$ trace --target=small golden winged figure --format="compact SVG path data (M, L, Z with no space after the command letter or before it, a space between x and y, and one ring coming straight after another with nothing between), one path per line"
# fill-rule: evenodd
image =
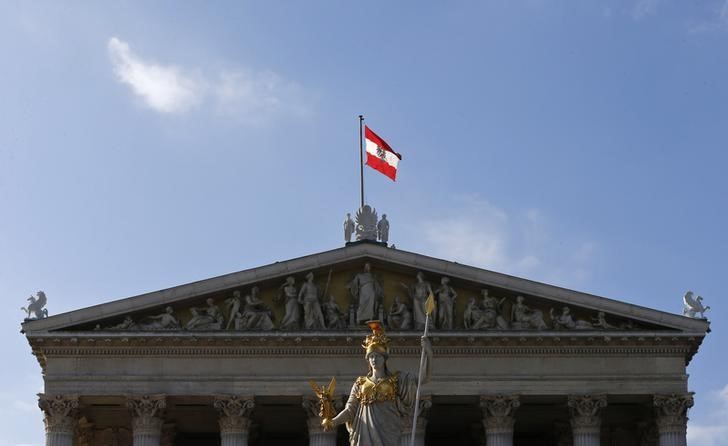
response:
M315 381L311 380L309 382L314 392L319 400L319 415L323 421L321 423L325 430L330 430L333 425L332 418L336 415L333 405L333 400L336 384L335 376L334 378L333 376L328 386L324 385L318 386Z

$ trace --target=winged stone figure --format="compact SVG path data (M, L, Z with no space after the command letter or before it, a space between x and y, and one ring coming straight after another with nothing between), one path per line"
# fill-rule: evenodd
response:
M703 306L702 302L703 298L701 296L693 297L694 293L691 291L687 291L684 296L683 299L684 304L683 315L688 317L695 318L706 319L703 313L711 308L708 306ZM701 316L697 317L698 312Z
M377 240L377 230L378 218L376 210L369 205L365 205L359 209L356 214L356 240Z
M48 317L48 312L46 308L44 308L47 302L46 294L42 291L38 291L35 296L31 295L27 300L29 303L28 307L21 307L21 311L23 311L27 313L25 320L29 320L40 319ZM35 317L31 317L31 313L33 313Z

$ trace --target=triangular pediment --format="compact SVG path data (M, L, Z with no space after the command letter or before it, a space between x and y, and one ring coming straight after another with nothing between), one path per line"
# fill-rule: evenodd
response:
M357 243L343 248L242 271L86 308L25 323L23 328L27 334L54 331L122 331L126 332L223 331L231 332L268 331L337 331L361 328L359 318L367 315L385 320L391 329L416 330L421 322L417 308L430 289L440 301L439 310L434 316L436 330L443 332L512 331L560 331L575 332L659 331L703 334L709 329L706 322L491 271L368 243ZM313 287L302 293L301 289L309 273L313 273ZM373 297L377 310L361 311ZM371 265L371 275L362 275L365 262ZM315 294L320 300L315 304L308 303ZM294 285L285 285L288 277L293 277ZM443 286L442 277L447 277L450 281ZM321 316L313 308L320 304ZM355 296L361 286L362 296Z

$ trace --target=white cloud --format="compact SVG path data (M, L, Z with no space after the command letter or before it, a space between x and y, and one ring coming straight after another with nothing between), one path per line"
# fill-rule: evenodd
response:
M433 253L437 256L514 275L523 275L554 283L568 283L572 286L585 281L589 276L589 267L596 245L592 242L562 236L558 242L546 216L536 208L512 215L478 197L462 197L454 200L456 209L449 211L446 217L430 219L420 225L422 239Z
M719 408L712 412L713 418L710 423L704 424L700 424L693 420L689 420L687 433L688 443L692 446L719 446L725 444L725 439L728 435L728 383L721 390L714 392L711 396L714 401L717 401Z
M145 61L132 52L128 44L114 36L109 41L107 46L115 72L119 81L130 86L134 93L142 98L147 105L157 111L165 113L183 112L199 104L204 93L204 83L191 76L182 73L178 67L159 65Z
M220 115L250 124L258 124L263 123L278 115L285 114L304 115L309 112L305 91L297 83L287 80L272 71L256 72L242 68L231 70L224 70L214 74L202 74L204 70L190 70L171 65L161 65L144 60L132 51L129 44L113 36L107 46L114 70L119 81L129 86L135 94L141 98L147 106L160 113L182 113L207 105Z

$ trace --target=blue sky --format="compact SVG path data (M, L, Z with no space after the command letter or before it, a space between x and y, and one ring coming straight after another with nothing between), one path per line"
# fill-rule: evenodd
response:
M47 292L51 314L342 246L340 220L358 206L358 113L403 156L396 184L375 172L366 172L367 201L388 214L392 223L390 239L400 248L546 282L679 314L682 294L690 288L705 298L713 328L690 367L690 388L697 392L689 433L691 446L728 445L728 380L720 362L720 345L727 343L728 311L721 305L727 248L728 4L721 1L530 1L514 2L241 2L235 5L185 2L0 2L0 287L6 309L2 315L2 355L13 366L0 369L5 388L0 397L0 446L43 444L42 420L34 396L41 388L40 370L18 328L26 297L41 288Z

